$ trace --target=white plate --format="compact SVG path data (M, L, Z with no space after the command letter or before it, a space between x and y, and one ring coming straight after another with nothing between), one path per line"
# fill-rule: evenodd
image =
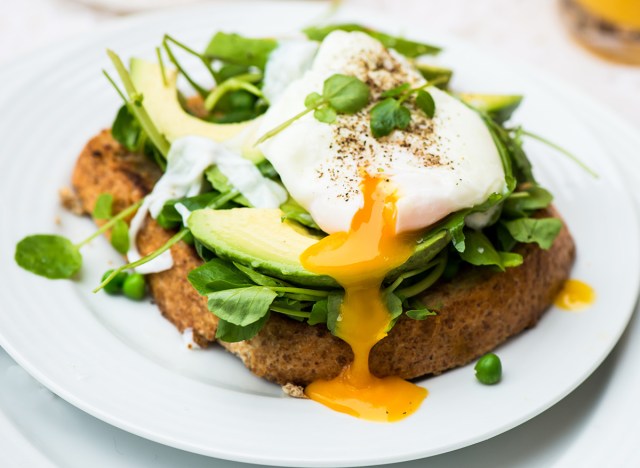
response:
M0 293L6 299L0 319L0 342L10 354L43 384L78 407L121 428L168 445L222 458L260 463L299 466L365 465L429 456L474 443L514 427L552 405L581 383L601 362L620 336L632 311L638 283L638 252L636 219L632 204L600 141L525 70L507 66L466 45L440 38L451 49L443 59L456 65L457 86L480 91L524 92L528 98L518 116L528 127L564 144L599 171L601 177L597 182L546 148L530 145L539 178L556 192L557 204L575 234L580 254L573 274L597 287L598 303L588 311L577 315L551 310L536 328L499 348L506 368L503 384L488 388L476 384L469 366L423 382L432 392L419 413L399 424L371 424L331 412L310 402L283 398L278 389L251 376L236 360L218 350L191 353L182 348L180 336L151 307L88 293L110 261L118 261L102 241L85 250L84 276L78 283L49 282L20 271L6 254L2 260ZM123 53L149 56L162 33L169 31L192 43L201 44L219 27L263 36L292 31L321 14L322 6L303 3L242 4L226 4L151 16L99 34L80 44L67 48L56 68L25 79L19 99L0 118L3 219L12 221L0 233L0 247L10 253L20 237L31 232L58 230L79 239L92 230L91 223L68 216L57 206L56 189L67 182L77 151L96 130L109 124L119 101L97 72L108 65L102 51L107 45ZM384 27L384 21L360 11L344 13L378 27ZM406 31L417 38L425 36L418 31ZM63 220L60 227L53 223L58 215ZM625 258L624 265L610 260Z

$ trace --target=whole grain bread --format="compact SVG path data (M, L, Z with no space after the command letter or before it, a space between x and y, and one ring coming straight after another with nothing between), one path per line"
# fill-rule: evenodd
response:
M535 324L549 307L568 276L575 257L575 246L569 231L564 227L551 248L545 251L533 245L521 245L519 251L524 257L524 264L501 273L487 269L469 268L460 272L452 282L439 282L421 298L426 304L438 310L438 315L419 322L403 316L387 336L373 348L370 358L370 368L378 376L396 375L409 379L438 373L467 363ZM280 384L290 383L304 385L314 380L333 378L353 359L352 351L344 342L330 334L324 325L310 326L273 313L264 329L251 340L235 343L219 343L226 349L239 357L248 368L257 375ZM119 210L141 198L150 191L160 174L154 163L144 156L127 152L105 130L91 140L80 154L73 175L72 182L85 211L90 213L100 192L113 194L115 210ZM151 293L162 312L181 332L188 328L193 329L195 341L202 346L214 342L217 319L207 308L206 300L191 287L186 278L189 271L202 263L193 248L182 242L171 248L175 264L171 270L149 275L148 281ZM161 245L172 235L148 218L138 238L140 252L148 253ZM559 216L553 210L544 215Z

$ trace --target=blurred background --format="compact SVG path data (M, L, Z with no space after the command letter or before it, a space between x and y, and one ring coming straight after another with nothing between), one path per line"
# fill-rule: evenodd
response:
M408 23L420 23L435 33L445 32L488 48L506 60L525 61L573 85L614 110L640 129L640 0L345 0L341 3L378 10L393 20ZM0 66L63 39L81 38L81 34L120 20L125 17L157 9L174 7L208 0L29 0L15 1L3 0L0 4Z

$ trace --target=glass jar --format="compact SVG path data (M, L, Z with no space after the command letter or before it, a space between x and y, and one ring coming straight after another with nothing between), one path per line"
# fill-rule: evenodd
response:
M573 36L583 45L599 55L621 62L631 64L640 64L640 0L560 0L561 12L564 20Z

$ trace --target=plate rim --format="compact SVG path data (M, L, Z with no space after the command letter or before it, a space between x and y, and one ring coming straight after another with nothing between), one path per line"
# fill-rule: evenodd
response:
M535 79L540 81L547 85L552 85L551 88L557 88L563 91L570 91L577 96L582 101L587 102L592 101L592 106L601 110L608 114L608 118L614 121L616 127L624 129L632 134L636 137L640 136L636 130L617 116L588 96L583 95L573 89L568 85L564 85L560 80L547 78L544 74L537 71L525 64L521 64L510 65L511 68L521 69L530 73ZM0 340L7 351L17 362L39 381L75 406L80 408L84 411L102 420L128 431L166 444L175 446L174 444L154 438L138 432L132 431L128 428L114 422L105 416L96 413L95 409L86 407L63 395L63 388L59 392L53 389L57 387L56 383L50 381L36 369L24 362L16 356L20 354L18 351L6 346L3 335L0 331ZM83 35L87 37L94 37L99 34L109 35L121 29L126 29L132 25L143 23L157 17L162 17L171 13L163 11L144 15L130 19L114 25L105 25L101 31L94 31ZM579 385L598 367L618 341L626 326L625 326L601 360L594 365L590 373L581 380L572 388L562 395L556 400L550 403L547 408L551 406L568 394ZM239 461L258 462L264 462L264 460L248 457L244 458L238 457L231 458L222 454L214 454L222 458L226 458ZM529 419L529 417L503 430L499 430L494 434L482 437L476 441L484 440L504 431L516 426ZM624 182L624 193L634 206L637 205L628 188L626 182ZM405 458L400 459L396 457L388 460L376 460L376 462L389 463L396 461L411 459ZM197 5L181 9L182 10L200 10L204 5ZM610 163L614 166L617 174L621 170L618 165L613 159L609 158ZM0 66L0 72L10 70L13 64ZM307 463L305 466L329 466L327 461L316 465ZM637 210L633 210L634 214L636 228L638 224L638 217ZM237 6L239 2L233 2L229 1L222 4L228 4L233 6ZM269 3L286 4L291 2L284 1L268 2ZM76 36L73 40L66 40L61 42L67 42L71 45L73 41L78 41ZM293 466L300 461L293 460L287 464ZM19 62L28 64L32 58ZM457 40L458 43L469 45L467 42ZM356 466L362 464L358 463L354 464L350 462L349 466ZM491 53L483 52L483 55L492 56ZM267 460L267 462L281 462L278 460ZM638 286L636 286L635 297L638 295ZM258 3L263 4L267 2L257 2L251 1L250 3ZM403 24L398 21L394 21L393 24ZM206 9L211 8L211 4L203 8ZM199 453L203 453L197 450L190 450ZM360 10L359 8L351 9L349 10ZM189 448L181 447L177 447L189 450ZM307 3L316 4L313 2L302 2ZM629 316L630 319L633 309ZM545 411L543 408L540 412ZM411 453L410 457L414 457ZM453 447L450 450L457 448Z

